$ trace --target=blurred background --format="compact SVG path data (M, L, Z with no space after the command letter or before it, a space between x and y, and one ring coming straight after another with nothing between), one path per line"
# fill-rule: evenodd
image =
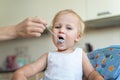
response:
M13 25L18 23L24 19L31 16L37 16L45 19L49 24L50 26L53 17L59 10L66 9L72 9L78 13L81 17L85 23L86 27L84 35L80 41L76 44L76 47L81 47L87 52L89 52L96 49L106 47L112 45L119 45L120 43L120 4L119 6L120 1L118 0L107 0L103 1L99 0L68 0L70 1L62 0L0 0L0 24L1 28L3 26ZM0 70L1 72L5 71L9 71L13 70L13 73L15 69L20 67L24 65L32 62L39 58L40 56L46 52L56 49L51 40L51 35L48 33L43 33L41 37L39 38L19 39L4 41L0 42ZM0 80L3 80L1 77ZM8 80L10 79L5 79Z

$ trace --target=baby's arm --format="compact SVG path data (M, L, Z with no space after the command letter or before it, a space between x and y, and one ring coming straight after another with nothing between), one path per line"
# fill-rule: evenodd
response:
M96 71L94 69L88 58L86 53L83 53L82 61L83 67L83 69L84 73L88 80L104 80L102 76Z
M39 72L43 71L46 67L48 54L45 54L43 55L35 62L31 64L29 64L17 70L13 75L11 80L27 80L27 78L34 75Z

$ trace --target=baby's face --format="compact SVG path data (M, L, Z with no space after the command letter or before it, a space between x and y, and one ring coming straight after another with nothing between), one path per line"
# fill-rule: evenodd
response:
M64 14L57 16L57 17L53 25L53 29L52 29L54 33L58 36L58 38L63 40L65 42L59 43L56 38L56 37L53 36L53 41L55 45L58 49L58 50L62 51L60 50L65 50L73 47L76 42L79 41L80 37L80 35L78 35L78 30L79 26L78 22L79 24L79 19L74 15L70 13L68 14Z

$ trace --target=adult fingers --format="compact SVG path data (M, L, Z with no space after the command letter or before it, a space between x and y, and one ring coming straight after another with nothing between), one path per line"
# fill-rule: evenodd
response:
M36 23L40 23L44 25L47 25L47 23L44 19L36 17L30 17L26 19L28 20L26 21L31 21Z
M41 33L37 32L31 32L26 36L29 37L40 37L41 35Z

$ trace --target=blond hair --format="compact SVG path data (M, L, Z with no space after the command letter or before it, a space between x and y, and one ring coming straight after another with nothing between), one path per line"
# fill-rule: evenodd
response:
M66 10L62 10L58 12L55 16L52 21L52 26L54 26L54 24L58 16L64 14L69 14L70 13L74 15L78 18L80 26L78 32L80 35L81 37L83 35L85 27L84 23L79 15L74 11L70 9L64 9Z

